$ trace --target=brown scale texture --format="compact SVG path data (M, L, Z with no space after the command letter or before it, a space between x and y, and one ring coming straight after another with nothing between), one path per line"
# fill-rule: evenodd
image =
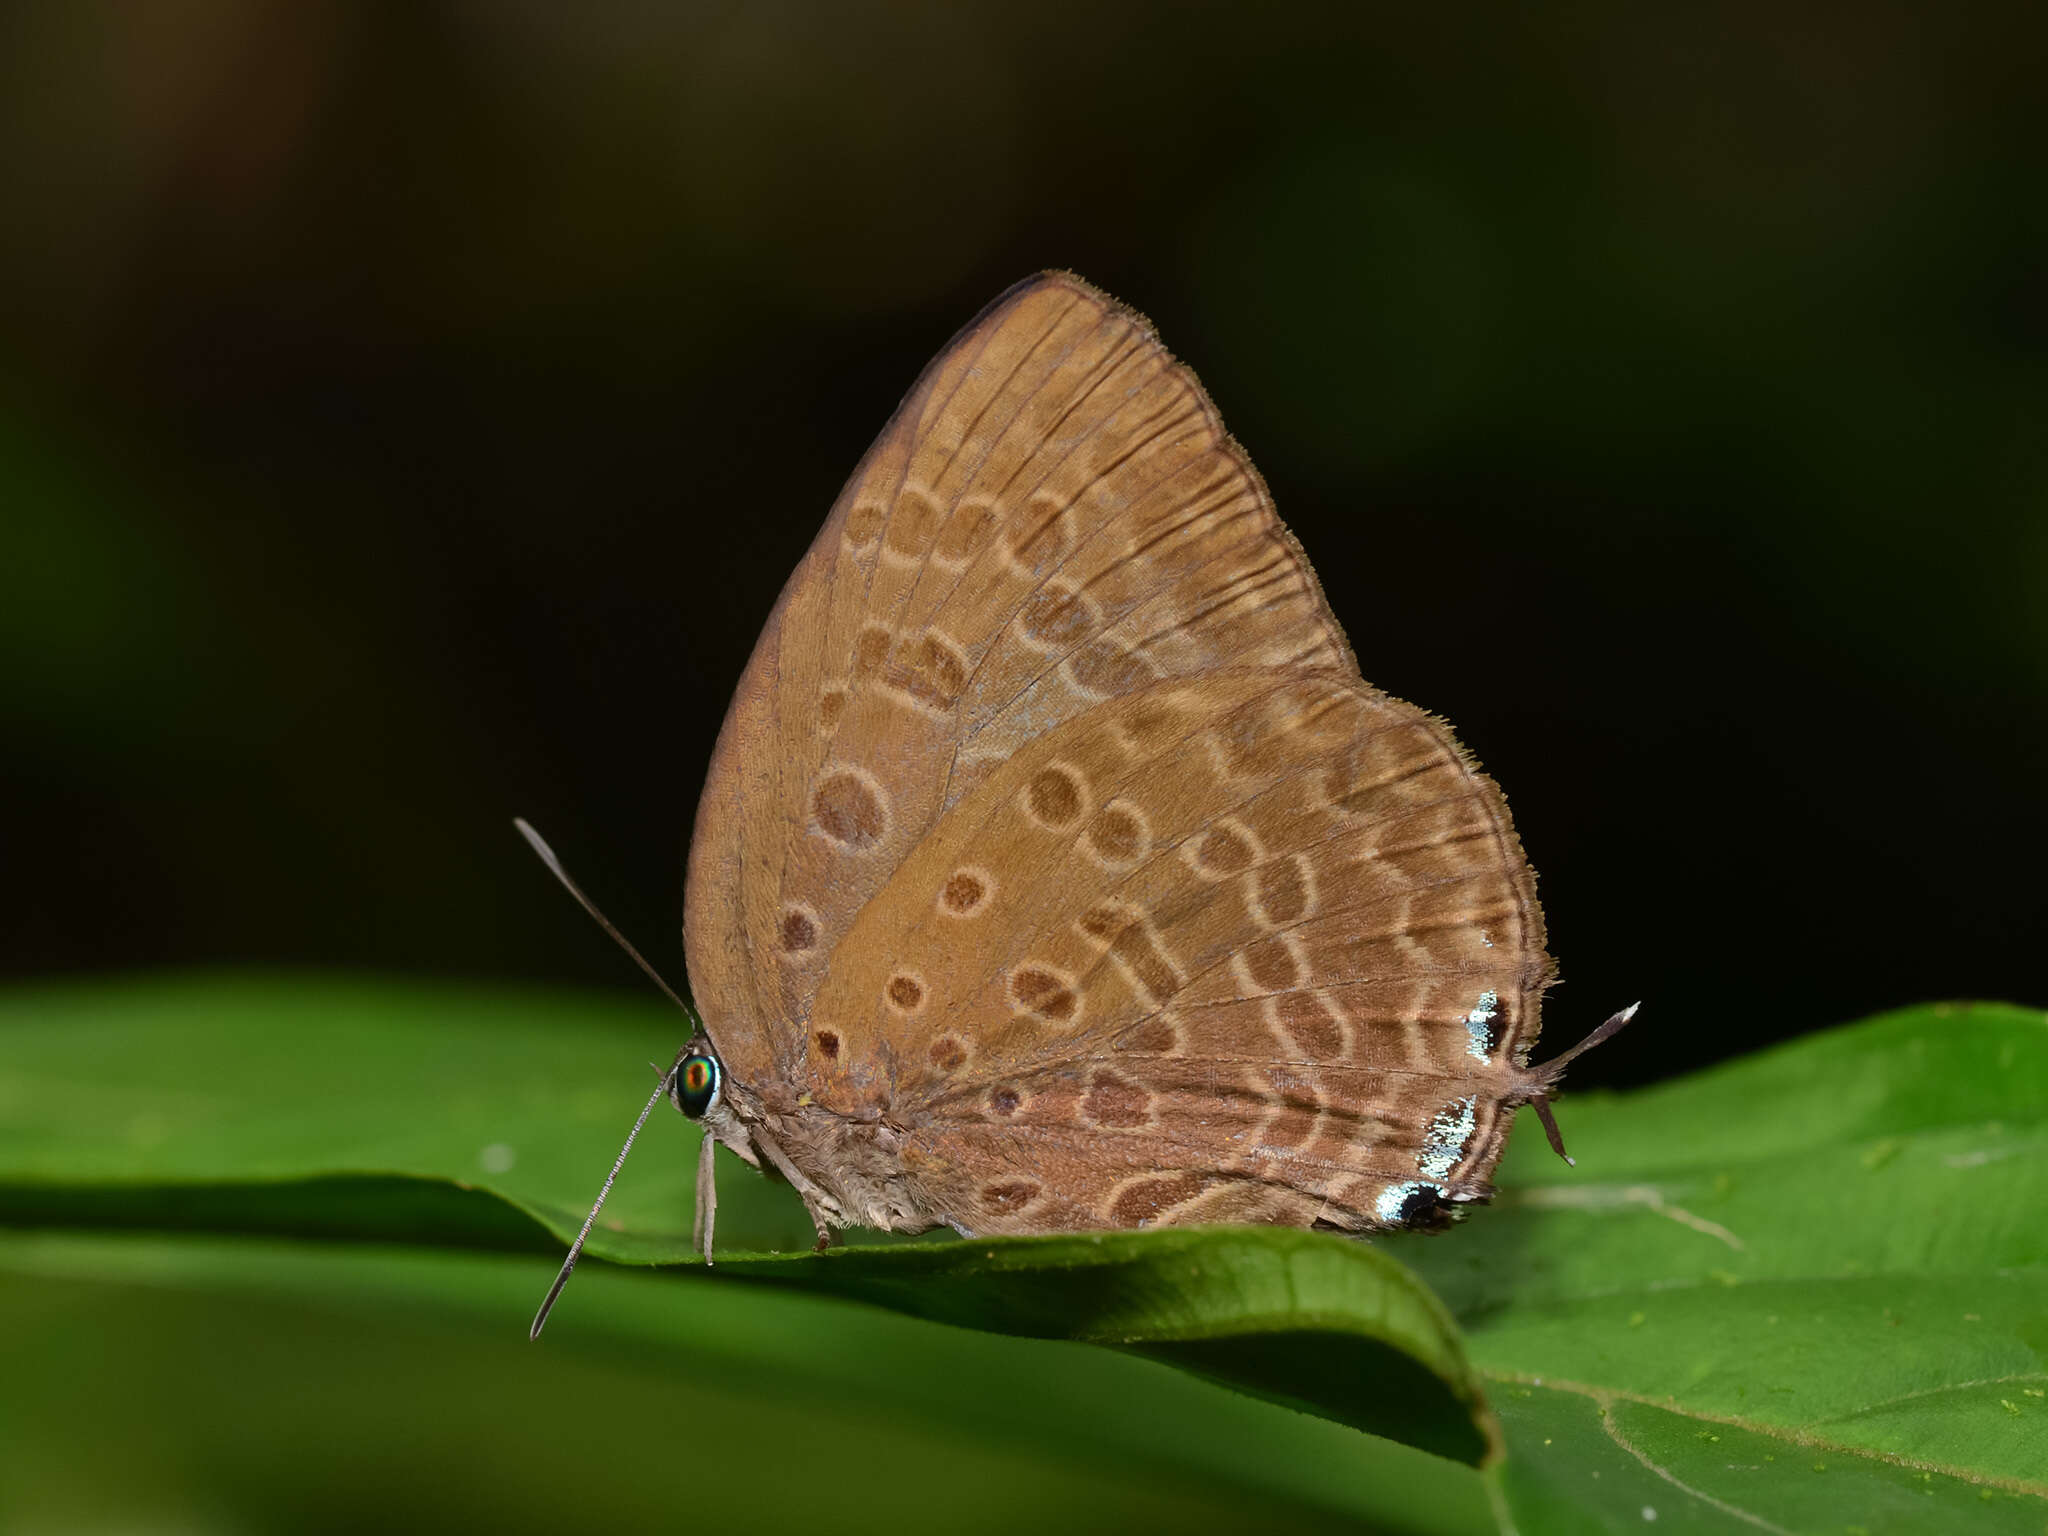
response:
M1386 1225L1384 1203L1431 1167L1443 1187L1482 1196L1512 1113L1550 971L1532 882L1499 796L1438 721L1367 686L1304 558L1192 374L1171 359L1143 320L1072 277L1049 275L1016 288L964 330L921 377L849 483L765 627L722 732L700 810L685 911L692 975L710 1033L734 1082L903 1126L902 1166L935 1206L972 1230L1036 1231L1198 1219Z

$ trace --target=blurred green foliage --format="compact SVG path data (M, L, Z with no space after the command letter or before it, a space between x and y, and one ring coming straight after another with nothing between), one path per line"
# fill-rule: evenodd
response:
M1458 1533L1485 1509L1475 1474L1432 1459L1108 1353L965 1334L837 1303L715 1287L695 1301L645 1277L591 1272L575 1282L601 1321L527 1346L521 1317L533 1304L537 1265L492 1257L177 1238L0 1240L0 1313L9 1321L9 1389L0 1405L10 1464L0 1514L11 1529L422 1530L483 1526L522 1533L613 1524L776 1532L824 1521L851 1532L956 1529L965 1508L980 1529L1042 1531L1051 1511L1077 1531L1188 1528L1219 1518L1260 1531L1325 1530L1395 1510L1384 1529Z

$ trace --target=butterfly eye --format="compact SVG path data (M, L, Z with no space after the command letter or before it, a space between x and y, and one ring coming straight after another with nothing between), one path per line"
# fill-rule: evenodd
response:
M686 1059L676 1073L675 1100L683 1113L691 1119L700 1119L714 1107L720 1095L721 1069L715 1057L694 1053Z

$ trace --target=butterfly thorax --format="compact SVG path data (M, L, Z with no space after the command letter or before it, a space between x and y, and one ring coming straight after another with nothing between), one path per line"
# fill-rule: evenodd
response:
M731 1083L715 1118L706 1116L706 1129L750 1161L778 1168L805 1196L807 1205L834 1226L858 1225L893 1231L920 1232L941 1224L943 1219L917 1179L906 1170L901 1154L904 1131L876 1112L846 1115L819 1103L785 1082L769 1081L757 1090Z

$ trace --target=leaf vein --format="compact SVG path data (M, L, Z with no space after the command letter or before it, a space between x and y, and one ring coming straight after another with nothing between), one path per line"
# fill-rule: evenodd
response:
M1741 1508L1692 1486L1658 1463L1622 1434L1606 1404L1602 1404L1599 1420L1602 1429L1612 1441L1654 1475L1676 1488L1686 1495L1725 1514L1778 1536L1796 1536L1792 1532L1752 1512Z
M1876 1461L1911 1470L1935 1473L1974 1485L2048 1499L2048 1483L1987 1473L1829 1439L1798 1428L1708 1412L1666 1399L1554 1377L1479 1367L1479 1374L1489 1381L1542 1388L1586 1397L1603 1406L1619 1401L1652 1408L1684 1418L1743 1430L1811 1450Z

